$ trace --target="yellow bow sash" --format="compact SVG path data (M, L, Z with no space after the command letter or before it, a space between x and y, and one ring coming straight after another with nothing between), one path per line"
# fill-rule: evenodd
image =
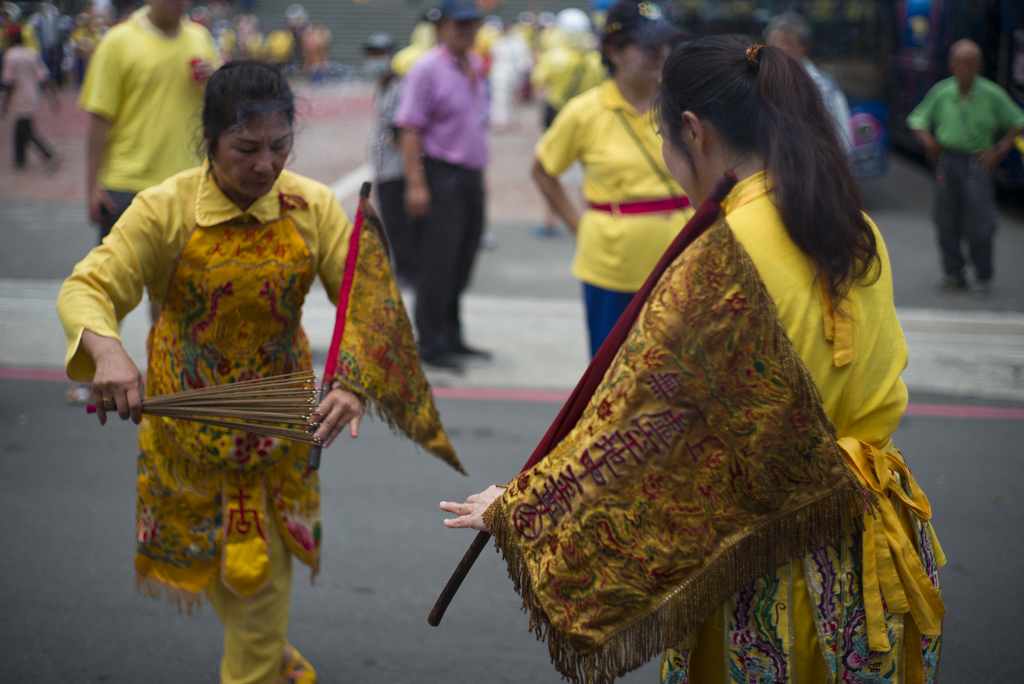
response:
M895 496L922 522L931 518L930 505L905 464L898 454L882 450L851 437L844 437L837 442L847 463L864 485L877 495L877 515L867 510L863 516L863 581L866 625L870 649L887 653L890 649L882 604L882 596L891 613L910 613L920 632L926 635L940 635L945 606L939 594L925 571L913 541L906 534L891 496ZM902 482L906 484L910 494L903 490Z

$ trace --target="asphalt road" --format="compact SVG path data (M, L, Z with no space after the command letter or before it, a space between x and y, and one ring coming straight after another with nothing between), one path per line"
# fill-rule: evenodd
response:
M322 475L325 538L322 572L311 587L303 566L296 565L290 639L317 668L323 682L410 682L559 682L544 645L533 638L499 556L485 551L438 628L429 627L425 619L441 587L472 538L472 533L444 529L437 501L456 498L513 477L558 410L557 403L441 400L442 417L471 477L466 479L373 422L368 424L358 440L342 439L325 454ZM102 428L80 409L63 405L64 383L0 380L0 578L0 682L113 682L161 684L217 682L220 626L209 607L192 617L133 592L135 429L122 423ZM940 576L948 609L940 671L945 682L1018 682L1022 637L1016 626L1024 601L1014 586L1024 559L1019 541L1024 519L1024 461L1020 456L1023 421L907 417L894 437L932 503L934 522L950 563ZM620 681L656 682L656 665L650 665ZM912 396L914 403L949 403L942 397ZM971 402L975 404L1013 406L1004 402Z

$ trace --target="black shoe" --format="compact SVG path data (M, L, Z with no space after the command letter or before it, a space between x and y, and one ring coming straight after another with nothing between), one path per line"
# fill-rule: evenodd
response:
M427 356L421 356L422 364L428 368L439 370L445 370L459 372L462 370L463 366L462 360L455 354L443 353Z
M959 274L947 274L943 279L939 285L940 289L946 291L967 291L967 283L963 276Z
M491 352L473 348L461 343L454 347L453 352L454 355L466 361L474 362L488 362L492 360L493 356Z

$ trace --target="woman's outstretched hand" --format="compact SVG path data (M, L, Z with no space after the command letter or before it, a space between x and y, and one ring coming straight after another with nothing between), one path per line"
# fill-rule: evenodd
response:
M459 517L446 519L442 522L449 528L470 528L485 532L489 531L482 517L485 510L490 506L493 501L502 496L505 488L493 484L483 492L469 496L464 503L441 501L440 506L441 510L457 515Z
M320 404L317 410L320 424L315 433L322 442L323 447L327 448L346 425L350 425L350 433L353 438L358 437L358 428L364 412L363 404L355 394L342 389L334 388Z

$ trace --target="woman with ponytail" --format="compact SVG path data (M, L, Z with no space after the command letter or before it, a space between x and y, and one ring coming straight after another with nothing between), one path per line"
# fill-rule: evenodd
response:
M893 304L890 262L880 233L864 212L860 192L848 169L843 148L817 89L799 63L779 48L752 45L744 39L717 36L682 45L667 60L657 101L666 165L696 205L702 201L714 180L731 167L740 180L723 204L726 222L753 262L799 359L810 373L847 464L858 472L857 455L881 460L879 471L898 484L878 494L883 509L887 498L910 498L896 527L884 532L893 554L920 559L915 569L897 577L876 558L867 531L853 531L837 542L806 553L765 574L725 601L698 629L663 657L662 676L666 683L753 681L800 682L870 681L899 682L933 681L936 673L942 612L937 571L944 559L928 520L928 502L916 487L891 439L907 403L907 391L900 375L907 362L907 350ZM905 595L927 596L935 609L929 615Z
M891 438L908 403L901 375L909 355L894 308L889 258L878 230L866 214L835 129L816 87L799 62L777 48L752 45L745 39L716 36L682 44L668 57L654 104L667 168L703 216L722 208L721 219L698 235L700 224L688 224L644 286L643 306L631 306L608 339L618 350L595 361L522 473L510 483L440 507L455 516L444 524L490 531L503 554L537 635L546 639L555 667L573 681L609 682L662 653L662 684L887 682L905 684L935 681L944 610L937 575L945 560L930 524L930 507Z

